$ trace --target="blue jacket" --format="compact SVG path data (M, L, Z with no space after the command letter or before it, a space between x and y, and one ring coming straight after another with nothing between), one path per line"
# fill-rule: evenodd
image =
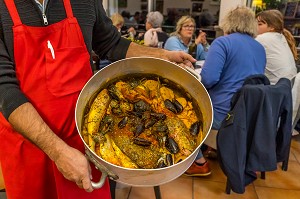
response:
M228 116L223 121L217 135L217 142L218 154L220 165L229 182L232 190L237 193L244 193L246 184L247 185L256 179L255 171L272 171L277 169L277 162L281 162L288 159L291 139L292 125L292 107L291 84L289 80L285 78L281 78L276 85L257 84L260 82L252 82L243 86L232 101L232 108Z

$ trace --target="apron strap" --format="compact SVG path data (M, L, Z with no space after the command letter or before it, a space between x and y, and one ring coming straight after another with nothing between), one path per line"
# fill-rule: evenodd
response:
M20 18L15 5L14 0L4 0L6 5L14 24L14 26L21 25L22 23L21 19Z
M70 0L63 0L65 9L66 10L67 18L72 18L73 17L73 13L72 8L70 2Z

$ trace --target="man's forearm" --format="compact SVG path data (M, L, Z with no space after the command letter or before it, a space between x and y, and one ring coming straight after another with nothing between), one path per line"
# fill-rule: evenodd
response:
M193 67L191 63L196 62L196 60L190 55L182 51L169 51L164 49L158 48L154 48L140 45L136 44L133 42L131 42L126 55L126 58L131 57L144 57L142 56L154 57L164 59L172 62L176 62L178 64L182 65L182 64L188 67Z
M140 56L154 57L168 60L168 58L166 54L166 50L157 48L147 47L149 46L144 46L136 44L133 42L132 41L128 49L126 56L126 58L131 57L142 57Z
M53 133L53 132L43 120L38 113L34 107L29 103L25 103L16 109L12 112L8 119L13 128L37 146L47 154L51 158L49 159L55 160L57 155L66 145L57 135Z

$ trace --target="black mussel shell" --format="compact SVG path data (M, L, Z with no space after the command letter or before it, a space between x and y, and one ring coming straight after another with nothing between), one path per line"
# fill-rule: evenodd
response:
M146 119L145 126L146 129L151 127L155 124L157 120L152 118L151 118L147 120Z
M174 139L169 137L169 139L168 137L165 143L165 146L167 149L169 151L173 154L175 154L179 152L179 147L177 143L176 143Z
M151 141L141 138L137 137L135 137L133 141L135 144L142 146L150 146L152 144Z
M166 115L162 113L150 113L151 116L159 120L165 120L166 119Z
M142 100L139 101L135 103L134 104L134 109L135 111L140 113L143 112L150 110L150 105Z
M166 157L166 162L167 166L170 166L174 164L174 162L173 158L171 154L167 154Z
M200 129L202 122L201 124L198 120L197 122L193 123L190 128L191 129L189 129L191 134L195 136L199 134Z
M140 124L137 124L134 130L134 134L136 137L140 135L145 129L144 124L142 123L138 123Z
M176 114L177 112L177 110L174 104L168 99L167 98L164 102L165 107L169 110Z
M173 103L177 111L177 113L181 113L183 110L183 106L175 99L174 98Z
M128 117L126 116L118 123L118 127L121 129L125 127L128 121Z

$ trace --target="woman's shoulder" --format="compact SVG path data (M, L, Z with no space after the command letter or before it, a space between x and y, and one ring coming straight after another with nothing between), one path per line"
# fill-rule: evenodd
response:
M183 50L181 49L185 47L183 45L177 36L172 36L170 37L166 40L166 42L164 46L165 49L170 50Z
M173 35L169 37L168 40L169 41L179 41L179 40L178 36L174 35Z
M255 39L260 42L273 42L277 40L280 35L279 33L271 32L267 32L262 34L257 35L257 37Z
M177 36L173 35L174 36L170 36L166 41L166 45L167 43L170 44L178 43L179 45L180 41L180 40Z

